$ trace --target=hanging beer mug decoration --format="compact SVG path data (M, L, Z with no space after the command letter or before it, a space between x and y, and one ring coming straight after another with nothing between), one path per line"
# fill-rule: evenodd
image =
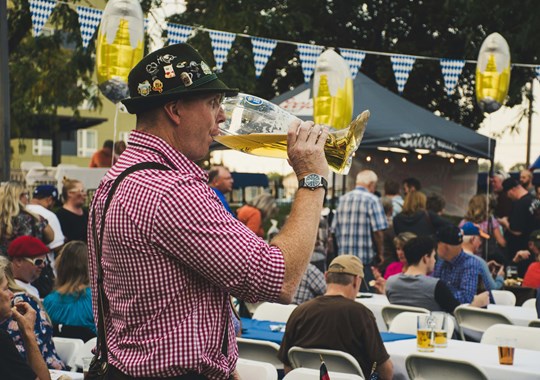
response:
M476 75L476 98L479 106L483 112L491 113L496 111L503 105L508 92L510 80L510 53L509 46L505 39L498 33L492 33L483 42L480 49L477 62Z

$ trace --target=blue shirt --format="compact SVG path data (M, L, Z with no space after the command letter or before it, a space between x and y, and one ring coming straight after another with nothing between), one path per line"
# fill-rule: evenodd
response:
M216 194L220 200L226 210L232 215L236 218L236 216L232 211L225 197L225 196L219 189L215 188L212 187L212 189Z
M365 264L369 264L375 253L372 237L372 232L387 229L388 225L386 217L381 203L378 197L370 192L364 187L359 186L341 197L336 212L333 223L335 236L337 241L339 255L346 254L351 254L357 256Z
M80 326L89 328L95 333L97 333L92 311L91 290L89 286L83 293L60 294L55 290L45 297L43 303L53 323L71 326Z
M449 261L438 259L435 266L433 277L440 278L449 288L458 302L462 304L471 303L477 291L478 276L481 276L486 290L491 290L491 286L485 275L482 267L480 263L476 258L461 251L453 260Z

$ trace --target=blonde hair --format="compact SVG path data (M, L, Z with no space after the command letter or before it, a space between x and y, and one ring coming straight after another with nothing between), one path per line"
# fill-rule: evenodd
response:
M479 223L484 222L487 218L487 199L485 195L479 194L472 197L469 202L467 212L464 218L469 221L473 223Z
M4 282L2 281L7 277L6 274L7 267L9 266L9 260L5 257L0 255L0 282Z
M426 210L426 206L427 198L423 192L419 191L414 191L408 193L404 200L403 208L402 210L403 214L413 214L418 211Z
M0 238L5 237L11 237L13 230L13 226L12 219L23 211L29 214L37 220L40 220L37 216L25 210L25 206L20 201L21 196L26 190L22 183L15 181L8 181L0 187Z
M62 189L62 199L65 203L68 199L68 195L70 191L74 189L77 185L82 183L82 182L76 179L71 179L64 177L62 181L63 186Z
M267 219L273 216L278 210L275 198L271 195L267 193L263 193L246 203L258 209L261 213L262 219Z
M86 243L79 241L71 241L63 246L56 261L57 276L55 282L55 288L60 294L83 293L90 283L88 271L88 251Z
M417 237L417 235L411 232L403 232L394 237L393 242L396 249L399 248L403 248L404 245L410 240Z

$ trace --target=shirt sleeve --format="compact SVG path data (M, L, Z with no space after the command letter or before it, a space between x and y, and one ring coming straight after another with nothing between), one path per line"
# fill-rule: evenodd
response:
M384 230L388 228L388 223L381 202L377 199L370 203L369 213L371 226L373 231L377 231Z
M436 285L435 290L435 295L434 293L435 300L441 307L444 311L453 314L455 308L461 304L454 298L452 293L449 288L445 285L443 281L439 280Z
M471 303L476 293L479 272L476 265L469 265L462 268L463 274L461 280L460 287L454 290L454 295L457 300L462 304L467 303Z
M0 378L4 379L23 380L34 380L37 376L19 353L10 336L2 330L0 333Z
M311 268L311 266L308 266L309 270L310 271L308 275L310 278L309 284L310 282L313 293L317 295L321 295L325 293L326 291L326 282L324 276L321 271L317 268Z
M362 335L364 339L363 344L365 348L365 352L368 354L370 363L376 362L378 366L380 365L390 358L390 357L386 350L376 323L375 318L371 312L367 310L367 314L365 320L360 324L364 326L364 332Z

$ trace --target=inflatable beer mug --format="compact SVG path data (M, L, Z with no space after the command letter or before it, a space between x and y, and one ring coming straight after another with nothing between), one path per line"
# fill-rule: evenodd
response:
M291 122L299 119L276 105L263 99L250 95L239 93L236 97L225 97L222 105L226 115L226 121L220 124L220 135L213 138L218 142L232 149L259 156L278 158L287 158L287 132ZM364 111L344 129L338 130L329 127L330 134L326 142L324 150L330 169L339 174L348 174L354 154L362 139L369 115L369 111Z

